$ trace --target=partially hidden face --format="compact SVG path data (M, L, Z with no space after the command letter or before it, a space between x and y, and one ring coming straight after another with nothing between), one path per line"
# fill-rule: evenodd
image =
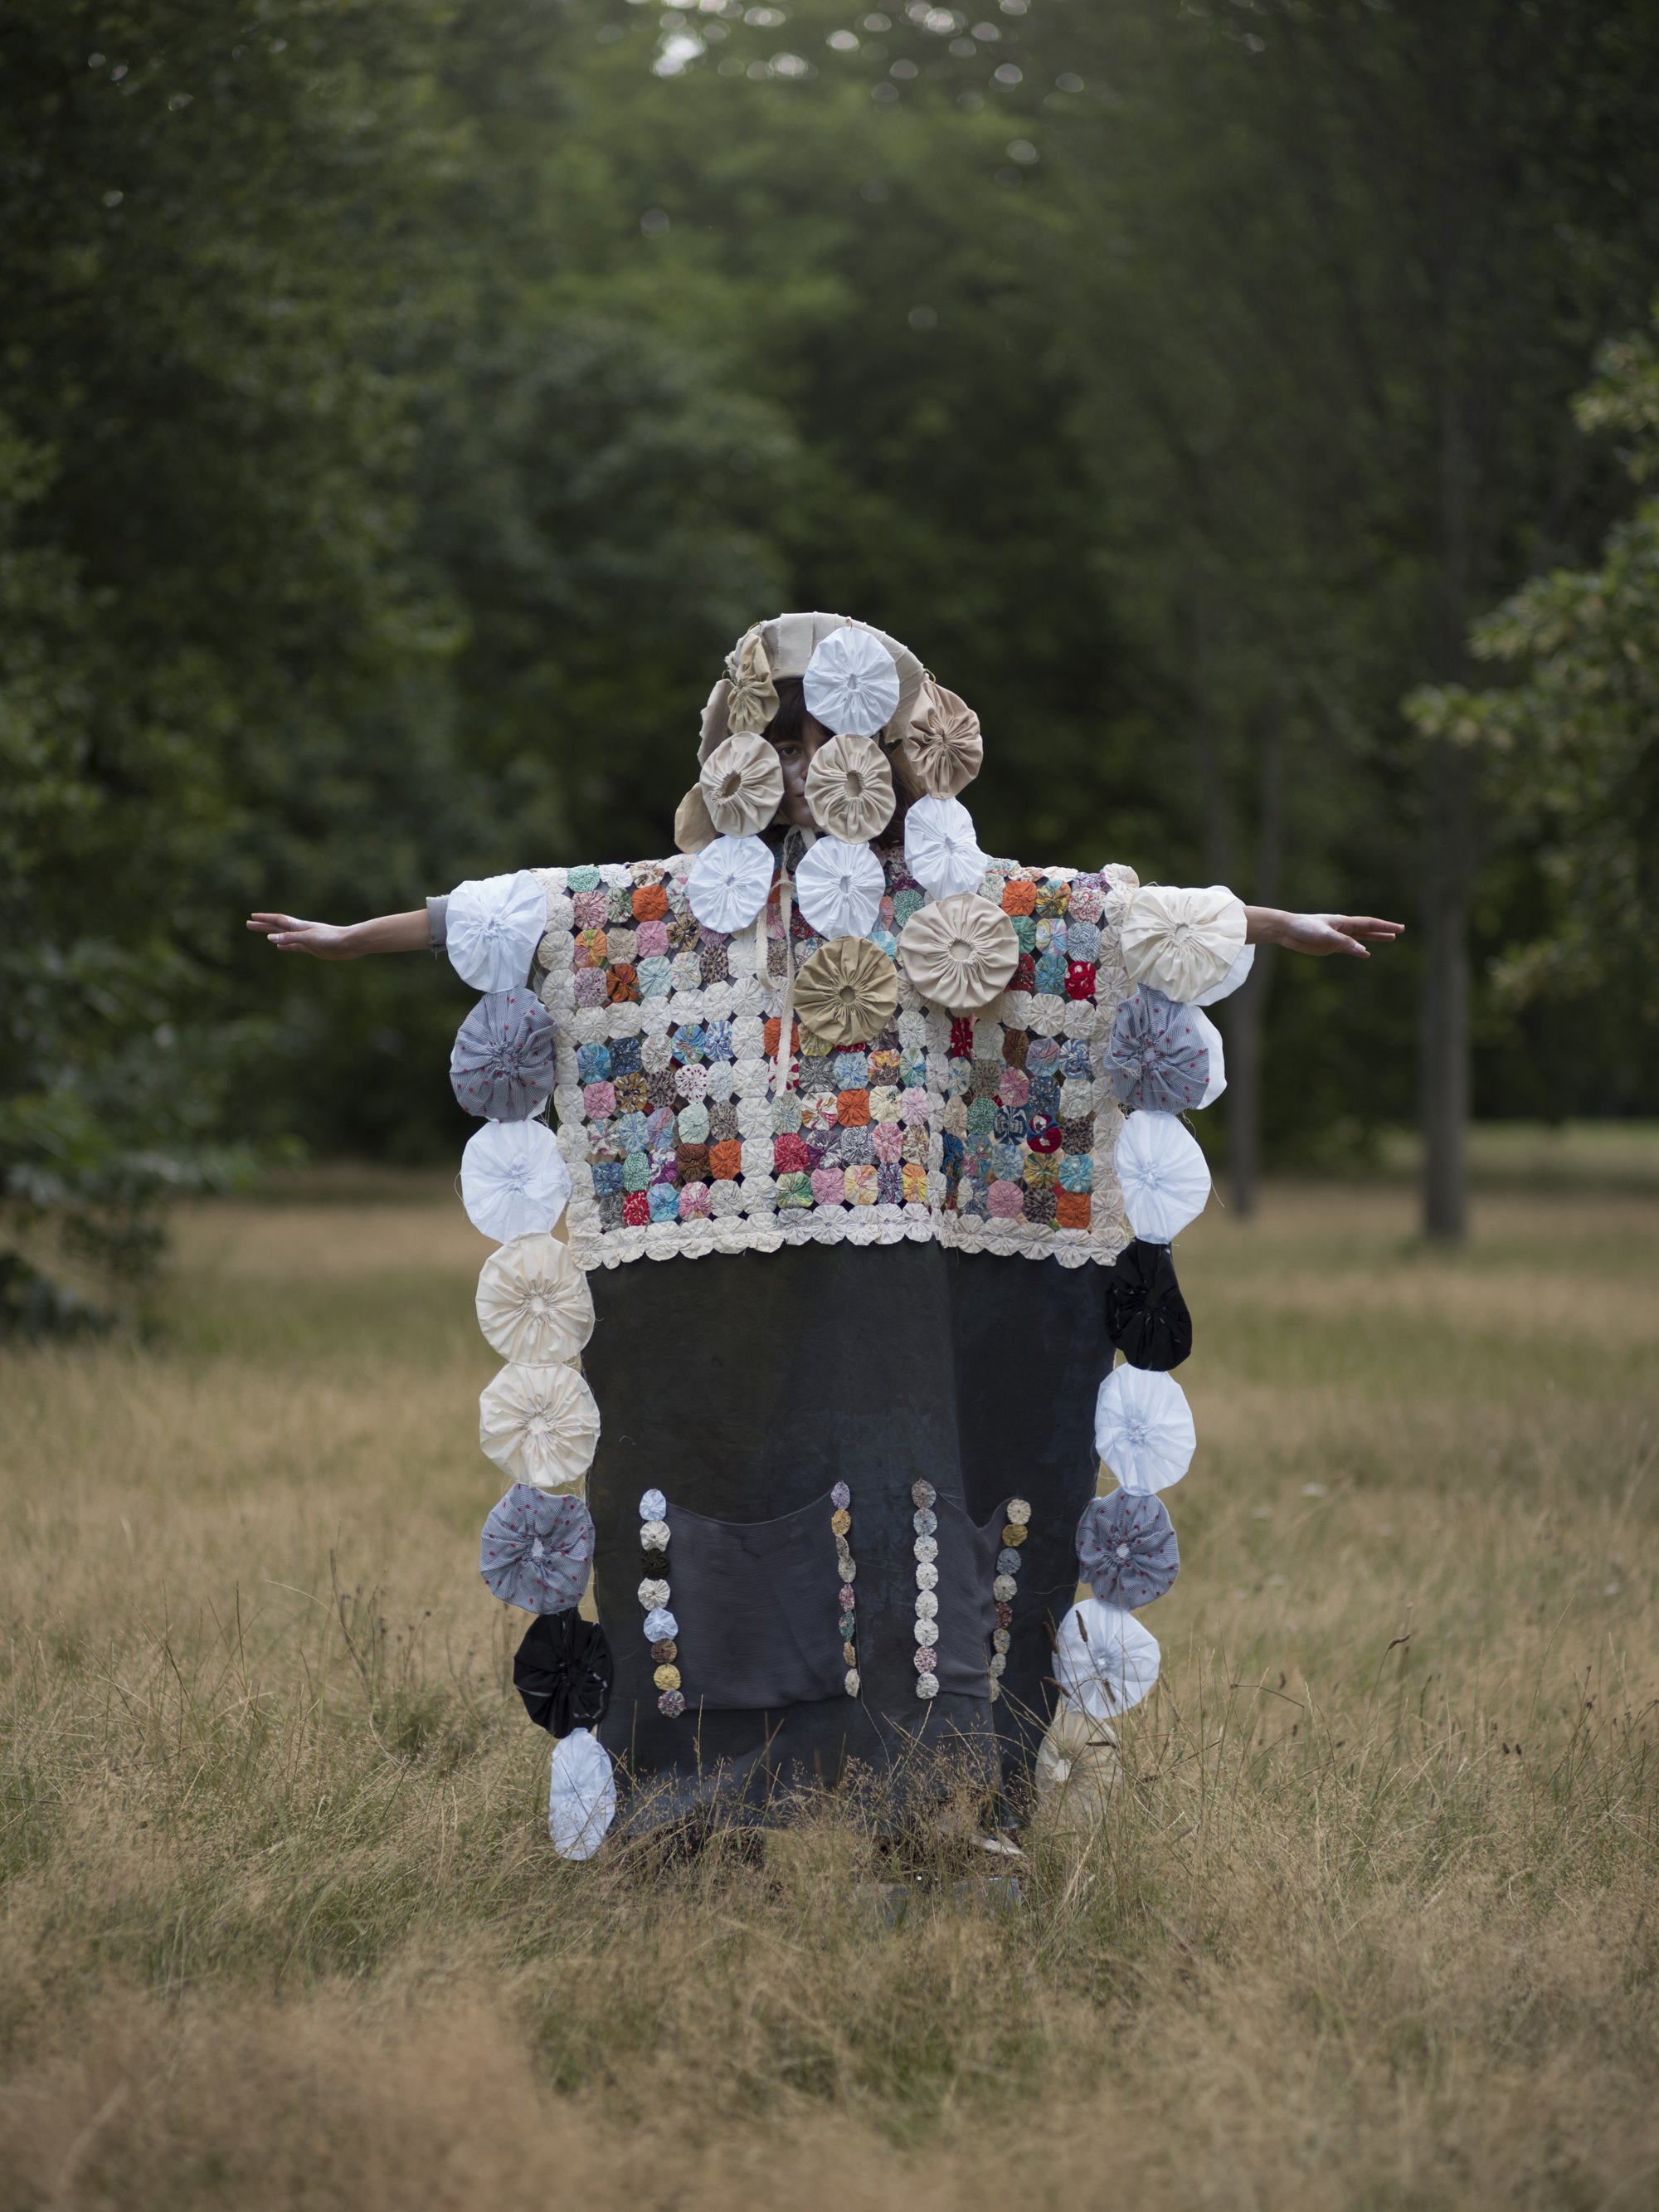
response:
M820 748L830 742L833 733L809 715L805 717L800 732L770 739L779 755L784 779L784 795L775 818L793 828L817 829L806 797L806 780L814 757Z

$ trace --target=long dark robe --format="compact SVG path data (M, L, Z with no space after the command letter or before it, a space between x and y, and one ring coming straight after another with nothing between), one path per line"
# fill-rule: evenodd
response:
M932 1243L866 1248L842 1244L634 1263L592 1273L597 1324L583 1359L605 1425L586 1492L596 1526L596 1600L616 1663L612 1702L599 1734L636 1794L624 1820L640 1826L704 1810L759 1821L782 1817L792 1790L837 1783L848 1759L890 1771L919 1771L911 1747L962 1747L1012 1782L1025 1772L1054 1703L1049 1634L1076 1593L1075 1524L1097 1482L1091 1419L1097 1386L1109 1364L1098 1268L946 1250ZM769 1635L793 1701L712 1709L699 1692L697 1644L683 1621L678 1658L689 1711L676 1719L660 1714L641 1602L640 1496L661 1489L675 1533L658 1569L702 1620L708 1668L724 1683L766 1680ZM939 1493L939 1695L916 1697L913 1484L921 1479ZM1001 1506L1012 1496L1030 1502L1002 1697L990 1701L986 1663ZM830 1490L840 1480L850 1488L860 1691L799 1698L799 1689L839 1676L840 1639ZM748 1617L766 1559L777 1559L778 1622L761 1632L750 1616L718 1639L708 1631L710 1578L742 1555L730 1583ZM750 1530L699 1532L689 1516ZM802 1514L795 1528L756 1529Z

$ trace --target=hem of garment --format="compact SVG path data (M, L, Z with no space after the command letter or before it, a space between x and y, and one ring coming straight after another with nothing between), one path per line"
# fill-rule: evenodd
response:
M835 1802L857 1808L860 1782L878 1793L863 1813L872 1837L895 1837L946 1799L938 1784L936 1760L954 1752L959 1762L952 1779L978 1763L977 1784L1000 1795L1007 1758L988 1700L959 1693L942 1695L925 1706L918 1735L894 1745L880 1763L854 1751L834 1782L808 1774L804 1759L777 1761L769 1743L691 1770L663 1767L636 1783L619 1754L611 1753L619 1804L614 1832L635 1838L704 1820L750 1831L784 1830L817 1807ZM904 1759L919 1752L927 1763L914 1778L903 1772ZM905 1734L900 1724L888 1721L896 1737Z
M961 1224L944 1224L928 1213L912 1218L905 1210L872 1207L837 1223L819 1207L801 1221L667 1223L593 1234L573 1219L570 1237L571 1255L584 1270L616 1267L642 1258L659 1261L750 1251L763 1253L812 1244L860 1247L934 1242L946 1249L1040 1260L1053 1259L1063 1267L1112 1266L1130 1241L1126 1227L1116 1224L1108 1235L1080 1231L1020 1237L1016 1224L986 1224L984 1234Z

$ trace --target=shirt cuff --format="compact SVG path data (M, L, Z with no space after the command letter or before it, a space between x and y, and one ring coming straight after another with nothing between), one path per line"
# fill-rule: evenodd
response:
M448 896L428 896L426 902L430 949L435 952L441 951L447 945L447 923Z

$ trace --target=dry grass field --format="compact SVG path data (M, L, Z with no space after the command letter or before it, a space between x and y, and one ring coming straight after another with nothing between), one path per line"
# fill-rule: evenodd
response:
M1487 1195L1468 1254L1451 1260L1415 1249L1403 1191L1281 1189L1249 1231L1213 1210L1179 1253L1200 1345L1187 1372L1201 1449L1173 1504L1185 1571L1147 1620L1164 1645L1165 1681L1124 1729L1127 1779L1088 1844L1035 1846L1015 1911L924 1902L890 1929L855 1894L869 1844L833 1807L761 1861L721 1841L684 1863L613 1844L590 1867L561 1864L544 1840L545 1746L509 1693L514 1624L477 1581L475 1532L496 1489L475 1444L474 1396L495 1364L472 1327L470 1286L483 1249L450 1197L201 1208L185 1218L159 1340L0 1359L5 1686L0 1691L0 2202L7 2207L435 2209L505 2203L690 2212L738 2203L805 2212L1115 2205L1146 2211L1506 2207L1629 2212L1659 2203L1659 1194Z

